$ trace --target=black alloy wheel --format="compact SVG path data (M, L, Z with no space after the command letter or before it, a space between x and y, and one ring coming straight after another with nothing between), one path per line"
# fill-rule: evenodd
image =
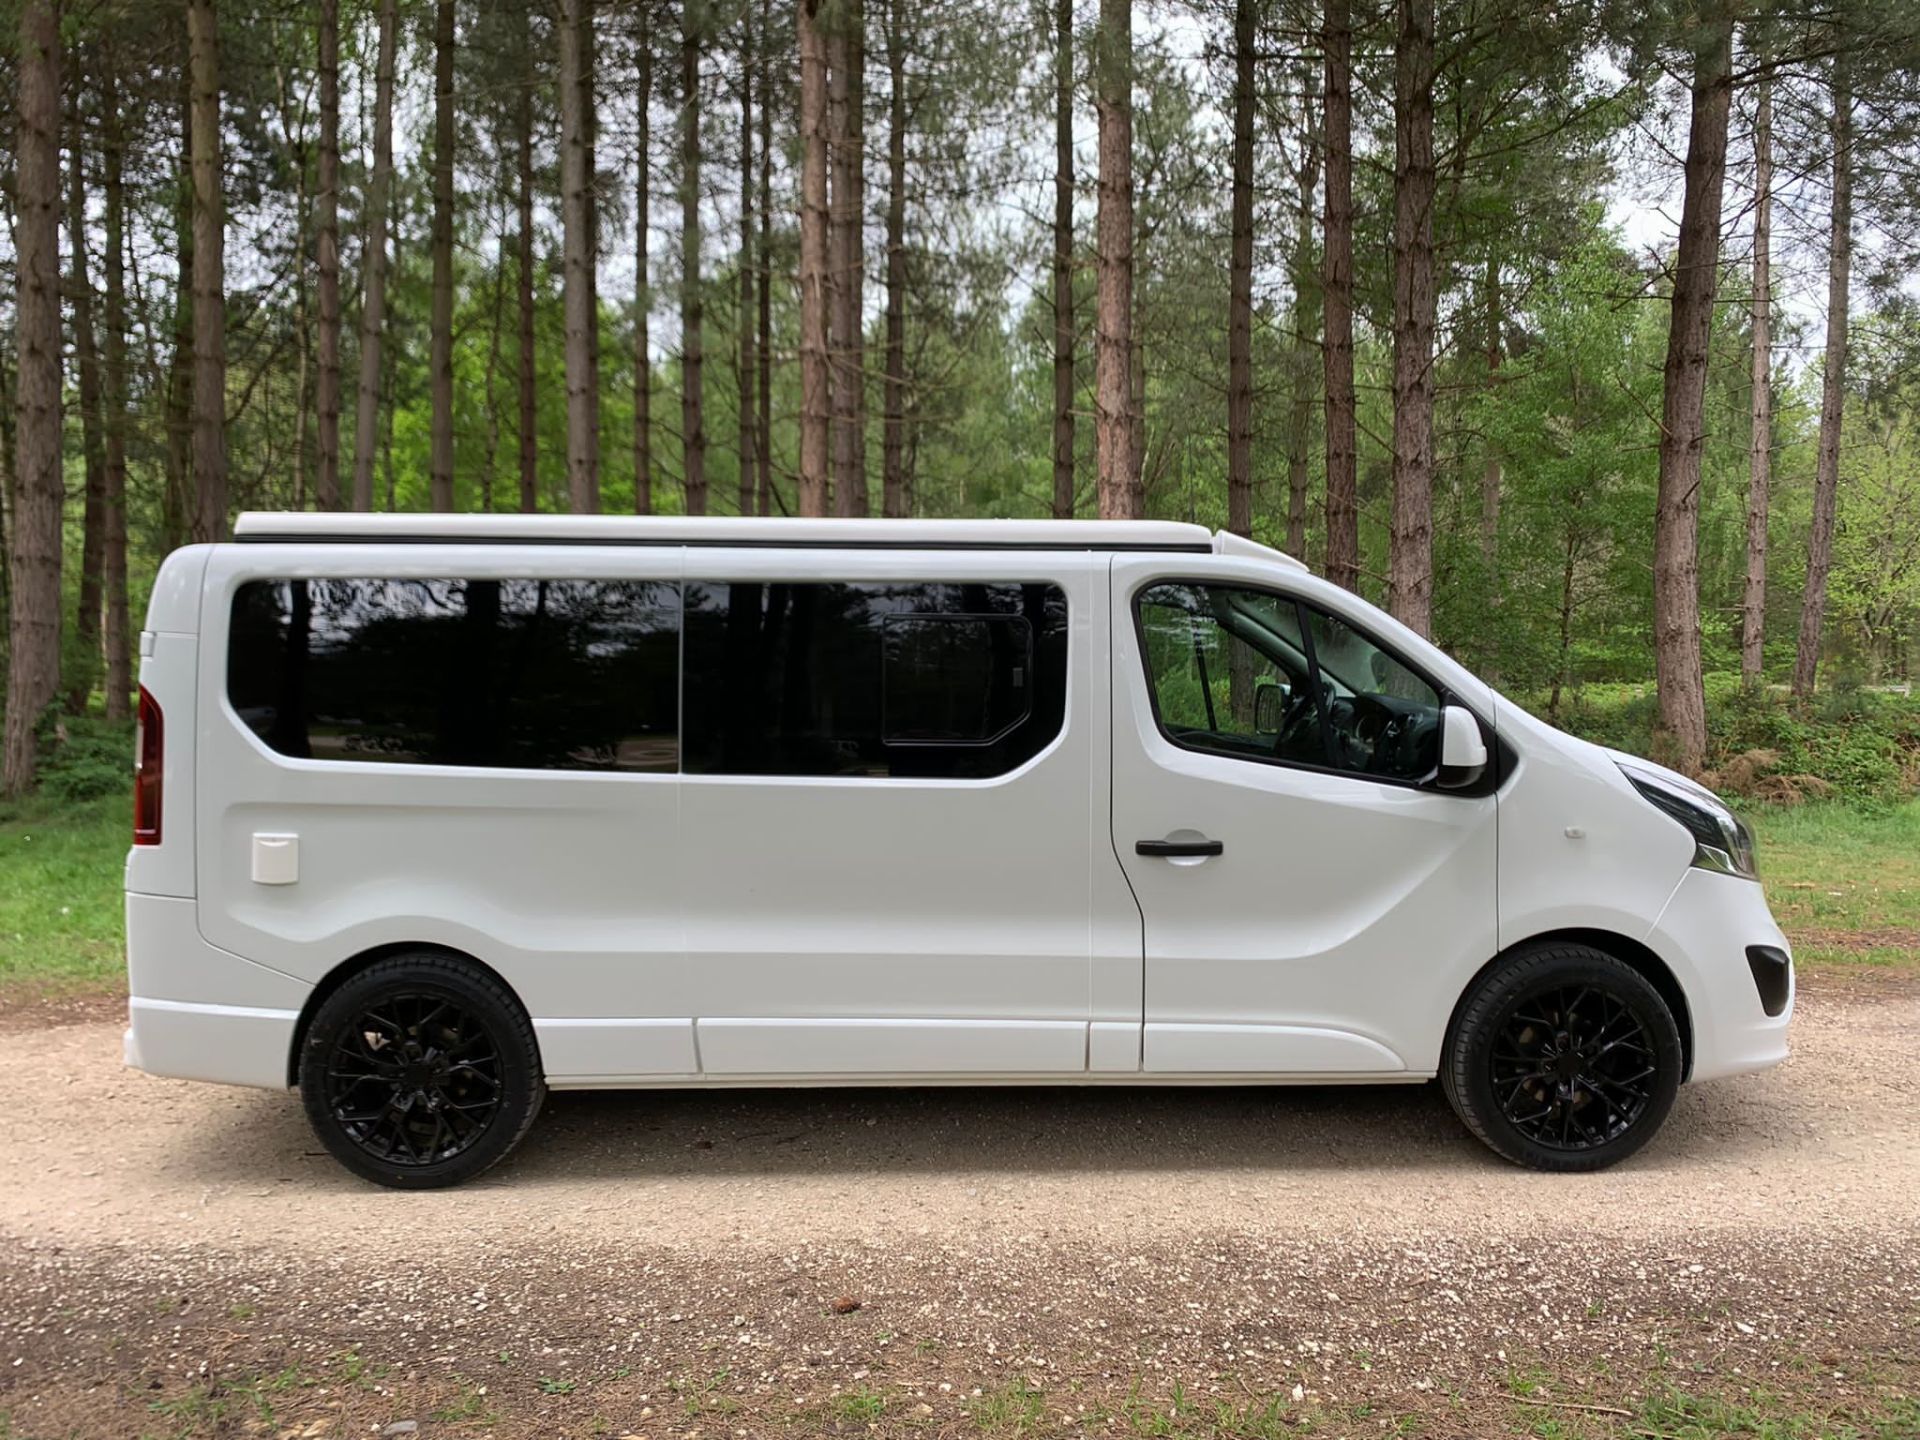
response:
M1519 1133L1550 1148L1576 1151L1601 1146L1625 1133L1646 1110L1654 1095L1658 1066L1651 1036L1629 1005L1593 985L1553 986L1519 1002L1509 1011L1493 1050L1494 1088L1507 1121Z
M1577 944L1550 944L1520 951L1488 973L1462 1003L1443 1058L1443 1086L1463 1121L1494 1150L1514 1162L1545 1170L1597 1170L1624 1158L1649 1140L1671 1109L1685 1061L1678 1026L1660 993L1632 967L1596 948Z
M451 955L426 953L383 960L347 980L320 1008L304 1037L299 1078L305 1108L317 1135L335 1157L362 1177L396 1188L430 1188L461 1183L488 1168L514 1148L537 1114L545 1089L530 1023L515 999L490 974Z

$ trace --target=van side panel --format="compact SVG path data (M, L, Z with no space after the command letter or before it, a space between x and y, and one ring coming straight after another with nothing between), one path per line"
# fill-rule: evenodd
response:
M1095 867L1111 867L1111 845L1090 820L1096 699L1091 640L1106 559L1081 555L794 553L713 550L687 553L687 582L893 584L1032 584L1057 588L1067 600L1069 640L1060 728L1037 754L1003 773L977 779L820 774L688 773L681 779L687 958L702 1069L707 1076L814 1073L860 1076L1016 1071L1083 1075L1088 1067L1088 1024L1096 1018L1137 1024L1137 951L1104 986L1094 1011ZM1106 876L1100 901L1131 906Z
M248 579L511 578L679 580L678 551L600 551L584 546L530 553L517 547L302 546L257 544L220 547L208 569L203 601L199 927L209 943L301 981L315 984L342 963L377 947L442 946L473 956L502 976L536 1020L547 1070L555 1079L608 1073L611 1052L626 1053L625 1075L685 1073L691 1053L691 1001L682 959L677 774L518 769L295 758L272 751L235 711L227 696L227 653L234 594ZM643 1027L541 1026L544 1021L611 1019L668 1021Z

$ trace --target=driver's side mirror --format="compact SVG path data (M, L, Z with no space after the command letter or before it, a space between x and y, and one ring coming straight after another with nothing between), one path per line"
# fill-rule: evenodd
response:
M1276 736L1280 733L1289 693L1288 687L1270 678L1259 678L1255 684L1254 729L1257 735Z
M1476 716L1464 707L1449 704L1442 709L1441 721L1440 770L1435 783L1443 788L1462 788L1472 785L1481 778L1489 761L1489 753Z

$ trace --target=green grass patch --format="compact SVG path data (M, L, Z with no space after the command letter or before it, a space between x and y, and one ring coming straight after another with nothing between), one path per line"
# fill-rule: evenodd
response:
M1870 966L1920 969L1920 800L1894 807L1862 809L1832 802L1747 812L1756 832L1763 883L1775 916L1794 944L1797 963L1809 968Z
M125 794L64 802L44 793L25 805L0 811L0 993L13 998L109 988L125 975L122 893L124 861L130 842L130 803Z

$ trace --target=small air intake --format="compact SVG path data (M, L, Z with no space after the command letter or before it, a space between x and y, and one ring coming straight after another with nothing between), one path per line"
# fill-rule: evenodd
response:
M1791 991L1791 962L1788 953L1775 946L1756 945L1747 947L1745 953L1766 1015L1773 1017L1780 1015L1786 1007Z

